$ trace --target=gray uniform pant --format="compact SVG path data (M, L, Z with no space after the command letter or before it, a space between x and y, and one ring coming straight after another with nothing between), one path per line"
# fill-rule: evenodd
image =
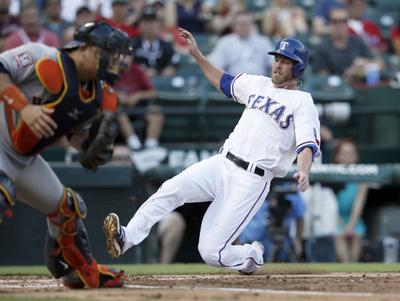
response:
M5 147L0 144L0 170L4 172L13 182L16 189L17 199L37 209L46 215L56 211L63 195L64 187L50 167L48 163L39 155L28 157L21 156L11 151L5 151Z

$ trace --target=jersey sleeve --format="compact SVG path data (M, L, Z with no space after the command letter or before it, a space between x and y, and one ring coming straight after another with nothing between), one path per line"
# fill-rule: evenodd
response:
M244 73L240 73L232 80L231 87L231 91L230 91L233 98L236 102L246 105L248 101L251 91L249 87L251 83L251 78L250 80L251 75Z
M310 95L309 97L305 99L299 100L299 105L295 113L294 122L295 127L296 145L296 153L299 154L304 148L308 147L312 149L313 154L313 158L320 156L320 124L317 110Z
M10 77L14 84L19 84L25 81L30 79L35 73L35 65L37 61L43 57L47 56L53 58L55 58L57 50L53 48L43 45L36 43L32 43L30 44L24 45L4 52L0 54L0 61L4 68L7 70Z

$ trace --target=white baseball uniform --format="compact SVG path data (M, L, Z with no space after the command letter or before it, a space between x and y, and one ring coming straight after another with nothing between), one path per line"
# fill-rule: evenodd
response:
M195 164L163 184L139 209L124 229L125 239L124 252L132 246L140 243L149 233L152 226L170 212L185 203L202 202L211 202L202 222L198 249L205 262L211 265L227 267L250 273L263 264L263 251L258 244L232 245L232 243L239 235L266 199L272 178L285 176L300 151L307 146L313 150L314 157L319 155L319 125L318 114L310 94L300 91L274 88L270 77L241 74L237 75L231 83L231 93L235 101L245 105L244 111L234 130L230 135L219 154Z

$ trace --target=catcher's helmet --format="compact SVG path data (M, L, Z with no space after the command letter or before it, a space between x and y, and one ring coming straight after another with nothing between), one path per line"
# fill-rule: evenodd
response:
M126 34L119 30L114 28L108 24L104 22L89 22L82 25L75 30L74 35L74 39L83 43L99 47L99 48L113 52L117 52L127 54L132 54L132 49L130 41Z
M89 45L99 47L102 51L98 72L99 79L104 80L112 84L118 80L118 75L108 71L112 56L118 56L121 54L132 55L133 49L131 41L126 34L104 22L100 21L101 22L89 22L82 25L77 28L74 33L74 40L66 44L63 49L69 50L74 49L82 45Z
M293 76L296 78L300 77L301 73L304 71L308 64L309 59L308 50L299 40L292 38L284 38L276 44L275 50L267 53L273 55L281 55L295 61L293 68Z

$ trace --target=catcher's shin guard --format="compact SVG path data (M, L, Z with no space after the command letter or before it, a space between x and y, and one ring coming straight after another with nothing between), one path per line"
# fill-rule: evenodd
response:
M47 235L45 247L45 260L48 268L55 278L63 278L64 285L73 288L120 287L123 283L123 271L116 270L112 270L98 264L92 254L86 229L83 220L86 216L86 207L82 198L72 190L67 188L58 210L54 213L48 216L49 227L49 231Z
M2 221L4 216L9 217L13 216L12 215L11 207L14 206L15 202L16 193L15 188L11 180L6 174L1 171L0 172L0 224Z

